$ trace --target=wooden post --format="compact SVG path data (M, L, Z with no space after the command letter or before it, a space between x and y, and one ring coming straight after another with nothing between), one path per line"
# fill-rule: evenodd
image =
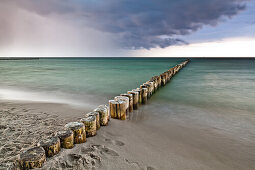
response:
M140 85L140 89L145 88L147 88L147 96L146 94L147 98L147 100L150 96L149 89L149 85L146 85L142 84L144 85Z
M109 106L107 105L100 105L99 108L103 108L106 112L107 110L107 116L108 114L107 118L108 116L108 124L110 120Z
M171 78L174 76L174 71L172 67L170 70Z
M153 76L155 77L152 77L151 81L153 81L154 85L154 93L159 87L158 80L158 76Z
M163 77L159 76L160 88L162 85L162 78Z
M108 108L106 105L99 105L101 106L97 106L99 107L93 110L96 112L99 112L100 116L100 125L103 126L107 126L108 124L108 119L109 121L108 115L109 117Z
M122 120L126 120L128 114L129 106L129 98L124 96L116 96L114 99L119 102L119 106L118 104L119 108L117 114L117 118ZM133 98L134 100L134 96L132 96Z
M99 112L90 112L86 114L85 113L85 117L96 116L96 124L97 130L100 129L100 116Z
M141 89L139 88L131 90L134 91L135 91L139 93L139 97L138 102L140 104L142 104L142 96Z
M175 66L174 69L174 74L178 73L179 69L178 71L178 66Z
M21 169L24 170L32 169L37 168L42 168L43 164L46 160L45 150L41 147L33 147L35 148L31 148L25 151L19 155L19 162L18 160Z
M148 90L147 88L141 88L142 100L142 104L146 104L147 102L147 100L148 96L147 98Z
M128 97L120 96L116 96L114 100L109 100L110 111L111 115L112 118L117 119L125 120L127 116L127 112L129 103L129 99Z
M129 98L124 96L116 96L114 99L114 100L119 101L124 101L126 105L125 107L126 111L124 112L128 113L129 107ZM134 97L132 96L133 97L133 101L134 101ZM133 102L133 104L134 104L134 103Z
M170 79L169 80L169 76L168 72L164 72L163 74L165 75L166 79L166 83L168 83Z
M169 71L166 72L167 78L167 82L171 81L170 80L170 75Z
M128 91L128 94L132 94L133 96L133 107L134 109L138 109L139 93L140 92L134 91Z
M167 74L165 71L164 73L162 73L165 78L165 85L166 85L168 81Z
M73 148L74 146L74 135L72 130L63 130L65 131L61 131L57 132L56 136L60 139L60 143L62 148L69 149Z
M117 108L118 102L114 100L109 100L109 107L111 118L117 118Z
M172 74L170 70L168 70L169 78L170 81L172 77Z
M133 95L131 94L123 93L125 94L120 94L120 96L124 96L129 98L129 112L133 112Z
M159 75L161 76L161 81L162 79L161 83L161 86L165 86L166 84L166 78L164 74Z
M97 126L96 125L96 117L95 115L91 115L91 116L83 118L80 120L85 126L85 129L87 137L91 137L96 135Z
M153 92L152 85L153 84L147 83L142 84L145 85L148 87L148 95L149 93L148 97L149 99L152 95L152 90Z
M49 157L51 157L59 153L60 149L60 140L59 138L55 136L56 137L51 137L47 139L43 140L40 142L39 142L38 146L40 146L44 148L46 156Z
M173 66L172 70L174 76L175 74L175 68Z
M152 95L155 91L155 86L153 81L149 81L145 83L150 84L151 92Z
M79 122L71 122L65 125L66 130L67 129L69 129L73 131L74 135L74 143L77 144L78 144L86 142L86 133L84 124Z
M148 84L144 83L142 87L143 88L145 88L146 86L147 90L147 98L149 99L151 96L150 89L150 85ZM140 85L140 87L141 87L141 86Z
M158 88L161 87L161 83L162 85L161 80L161 76L158 76L157 79L158 84Z
M150 81L154 83L154 93L157 89L157 76L155 76L151 78Z
M176 72L177 74L179 71L179 66L177 65L175 66Z
M119 103L118 107L119 105L118 113L119 114L117 114L119 119L124 120L126 120L127 114L127 101L125 101L120 100L118 101Z

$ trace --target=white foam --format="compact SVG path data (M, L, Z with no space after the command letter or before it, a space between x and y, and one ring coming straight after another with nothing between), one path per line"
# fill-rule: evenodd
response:
M63 97L63 95L58 94L57 96L53 94L50 94L50 92L38 92L22 90L13 89L5 88L0 88L0 99L4 100L17 101L34 102L47 103L51 103L66 104L78 106L84 106L84 103L78 101Z

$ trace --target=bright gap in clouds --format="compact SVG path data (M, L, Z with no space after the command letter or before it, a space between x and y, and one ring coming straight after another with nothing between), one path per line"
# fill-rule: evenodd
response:
M139 50L136 54L136 56L153 57L255 57L255 38L236 38L234 39L225 39L220 41L206 42L190 44L191 45L172 46L162 49L161 48L157 48L149 50Z

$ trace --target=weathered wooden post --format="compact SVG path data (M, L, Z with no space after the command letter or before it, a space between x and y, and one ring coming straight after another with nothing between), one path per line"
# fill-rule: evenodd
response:
M178 68L179 67L175 66L175 73L178 73Z
M154 92L154 83L150 81L148 81L144 84L148 84L150 87L149 92L150 90L151 97Z
M129 98L129 112L133 112L133 95L131 94L123 93L125 94L120 94L120 96L124 96Z
M164 72L164 73L166 77L166 82L168 82L169 81L168 77L168 73L166 72Z
M85 117L96 116L96 124L97 130L100 129L100 116L99 112L98 112L92 111L94 112L90 112L86 114L85 113Z
M134 109L138 109L139 93L140 92L134 91L129 91L126 93L133 95L133 107Z
M158 82L157 78L158 80L158 76L153 76L155 77L152 77L151 81L153 81L154 85L154 93L159 87Z
M157 87L155 80L155 77L153 77L148 81L151 82L152 82L154 86L153 88L154 88L153 94L155 91L156 93Z
M180 72L179 71L179 66L178 65L174 66L176 67L176 73Z
M152 91L151 84L149 83L144 83L143 85L147 86L148 90L148 96L147 96L149 99L152 95Z
M55 136L56 137L51 137L41 141L41 142L38 143L38 146L40 146L44 148L46 156L49 157L51 157L59 153L60 149L60 140L59 138Z
M140 88L136 88L138 89L134 89L131 91L135 91L139 93L139 97L138 102L140 104L142 104L142 93Z
M74 146L74 136L73 131L68 129L68 130L61 131L57 132L56 136L60 139L60 143L62 148L69 149L73 148Z
M168 81L168 77L167 72L163 72L165 73L162 73L165 77L166 84Z
M167 76L167 82L169 82L171 77L170 76L170 72L168 71L166 72Z
M148 93L148 89L146 88L141 88L142 100L142 104L146 104L147 102L147 100L148 96L147 98Z
M144 85L140 85L140 89L145 88L147 88L147 100L150 96L150 93L149 92L150 86L148 85L142 84Z
M152 80L148 82L151 83L153 91L154 94L156 90L155 85L155 84L154 80Z
M111 117L115 119L117 119L126 120L128 107L129 105L129 99L128 97L120 96L116 96L114 100L109 100L110 109Z
M179 63L181 70L183 68L184 64L182 63L180 65Z
M118 114L117 115L118 119L125 120L126 120L127 116L127 101L119 100L118 99L119 105L118 103L119 108L118 106L119 110L118 108Z
M173 71L173 75L177 74L176 73L175 67L174 67L170 69L174 70Z
M150 85L150 91L152 97L154 90L154 84L155 83L151 82L147 81L149 82L145 82Z
M127 115L129 108L129 98L124 96L116 96L114 99L114 100L119 101L124 101L125 105L126 103L125 107L126 111L125 111ZM133 98L133 102L134 100L134 96L132 96Z
M160 77L161 75L161 86L165 86L166 84L166 78L165 74L161 74Z
M174 68L174 72L175 74L178 73L179 69L179 66L177 64Z
M174 71L172 67L169 71L170 71L171 76L170 77L172 78L174 74Z
M95 136L96 134L97 127L96 122L96 116L94 115L90 115L92 116L86 117L81 119L80 122L82 122L85 126L86 136L89 137Z
M108 124L108 119L109 121L108 115L109 117L108 108L106 105L99 105L101 106L97 106L99 107L93 110L96 112L99 112L100 116L100 125L103 126L107 126Z
M117 118L122 120L126 120L127 116L128 116L129 106L129 98L124 96L117 96L113 99L119 102L119 106L118 104L119 108L117 114L118 115ZM132 94L133 100L134 102L134 97Z
M45 150L41 147L33 147L35 148L31 148L25 151L19 155L19 162L18 160L21 170L33 169L37 168L41 168L46 160Z
M158 87L161 87L162 82L161 81L161 76L159 76L157 77Z
M118 110L117 112L118 106L119 103L117 101L113 100L109 100L109 107L111 118L117 118Z
M66 130L67 129L69 129L73 131L74 135L74 143L77 144L78 144L86 142L86 133L84 124L79 122L71 122L65 125Z

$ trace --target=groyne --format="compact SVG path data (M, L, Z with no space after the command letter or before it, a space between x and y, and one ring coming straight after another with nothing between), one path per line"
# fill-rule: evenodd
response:
M122 120L126 120L130 112L132 112L148 102L147 101L162 87L169 83L173 76L177 74L182 68L188 64L189 60L187 60L167 70L161 74L153 77L149 80L140 85L138 88L131 90L114 97L112 100L109 100L109 105L101 105L99 106L91 112L85 114L83 118L78 122L71 122L65 125L62 131L57 132L53 137L50 137L45 140L40 141L37 146L31 148L25 151L20 154L18 162L20 169L28 169L41 168L46 159L58 154L61 150L61 148L72 149L76 144L80 144L85 143L88 139L88 137L92 137L96 135L98 130L104 126L107 126L109 123L111 118L116 119Z

